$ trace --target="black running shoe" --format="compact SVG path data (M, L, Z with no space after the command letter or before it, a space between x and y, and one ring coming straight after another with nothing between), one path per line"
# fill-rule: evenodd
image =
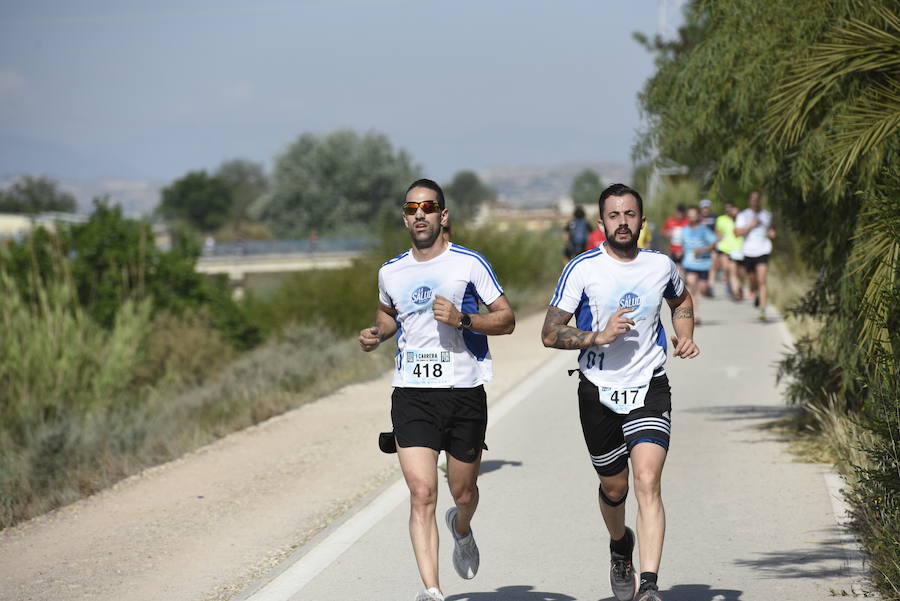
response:
M662 598L659 594L657 585L653 583L645 583L637 593L637 597L635 601L662 601Z
M618 601L633 601L637 585L637 576L634 570L632 559L632 554L635 544L635 537L633 532L630 528L626 527L626 536L629 542L629 552L626 554L621 554L611 551L611 559L610 580L612 591Z

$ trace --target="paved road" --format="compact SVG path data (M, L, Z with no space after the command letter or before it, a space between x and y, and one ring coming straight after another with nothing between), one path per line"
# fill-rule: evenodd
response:
M659 584L665 601L800 601L824 599L851 588L844 549L821 466L794 462L782 440L762 426L787 413L774 384L774 363L786 348L783 323L758 324L752 307L721 301L703 302L704 325L695 333L703 354L697 360L670 360L667 366L673 389L673 441L662 483L669 524ZM441 522L441 585L449 601L561 601L609 599L607 539L596 504L597 480L582 442L575 395L576 378L566 376L565 368L574 366L575 354L561 352L506 399L507 406L521 400L490 427L481 483L482 502L473 525L482 555L481 572L470 582L457 577L450 564L449 536ZM369 519L365 511L317 538L277 572L240 596L246 599L324 601L358 599L369 601L411 601L420 584L407 534L407 502L395 487L379 499L384 517ZM443 484L437 509L440 517L452 501ZM634 526L636 508L632 494L628 503L628 523ZM341 536L353 543L341 553L340 541ZM328 557L328 544L337 549L333 562Z

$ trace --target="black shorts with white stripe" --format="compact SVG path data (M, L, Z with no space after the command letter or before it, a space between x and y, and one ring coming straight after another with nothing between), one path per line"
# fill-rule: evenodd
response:
M580 416L585 442L595 469L600 476L613 476L625 469L631 449L638 443L646 442L655 443L668 450L671 430L671 391L667 377L664 373L651 379L644 406L627 414L617 414L600 402L598 388L581 374L578 391Z

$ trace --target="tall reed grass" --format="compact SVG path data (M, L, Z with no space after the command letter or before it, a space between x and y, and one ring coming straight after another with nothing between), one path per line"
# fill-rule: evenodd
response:
M60 491L79 455L71 453L73 446L80 446L81 425L90 422L97 414L109 411L128 394L133 371L141 358L140 346L149 328L149 303L128 301L120 307L111 331L100 327L78 306L76 293L69 277L55 278L44 284L39 271L32 274L31 301L26 301L12 277L0 266L0 379L0 527L33 513L25 507L45 508L44 498L53 506L68 495ZM55 268L64 271L64 262L58 258Z

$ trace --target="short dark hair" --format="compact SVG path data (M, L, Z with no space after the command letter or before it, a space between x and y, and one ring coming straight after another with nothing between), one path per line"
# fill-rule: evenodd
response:
M406 196L412 189L420 187L432 190L437 194L439 206L443 209L445 208L445 203L443 190L434 180L423 178L415 181L408 187L404 196L404 201Z
M604 189L600 195L598 203L601 219L604 213L604 206L606 198L613 196L617 197L629 194L633 196L637 202L641 217L643 217L643 202L641 196L637 191L626 185L619 183L611 185Z

